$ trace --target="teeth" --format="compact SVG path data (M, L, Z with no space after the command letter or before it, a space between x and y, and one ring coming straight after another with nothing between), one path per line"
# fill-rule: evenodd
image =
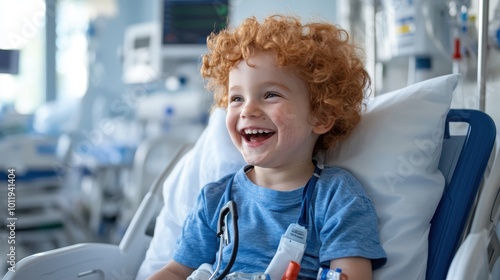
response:
M268 133L272 132L270 130L258 129L246 129L244 130L245 134L253 134L264 133Z

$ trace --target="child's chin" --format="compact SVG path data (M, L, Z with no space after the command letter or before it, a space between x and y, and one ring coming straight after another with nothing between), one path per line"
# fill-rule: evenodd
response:
M245 162L249 165L256 166L261 166L262 164L262 160L257 159L253 157L244 157Z

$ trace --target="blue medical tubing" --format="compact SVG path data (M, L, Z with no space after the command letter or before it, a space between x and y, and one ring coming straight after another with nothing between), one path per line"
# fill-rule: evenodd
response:
M300 226L306 227L308 223L308 213L307 213L310 206L310 202L312 198L317 181L321 174L322 168L318 167L318 163L317 165L315 161L315 170L312 177L309 180L304 188L303 193L303 197L301 207L301 212L297 222Z

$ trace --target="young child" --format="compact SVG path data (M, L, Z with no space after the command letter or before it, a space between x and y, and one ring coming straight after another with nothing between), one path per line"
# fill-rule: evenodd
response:
M236 204L238 214L239 246L236 259L231 271L249 273L264 272L272 261L282 236L291 224L306 220L302 225L307 229L307 241L301 264L299 279L316 279L320 267L341 268L343 279L371 279L373 270L385 264L386 256L380 244L375 209L358 181L348 171L333 167L323 167L312 160L318 150L330 148L347 137L359 121L365 89L369 87L369 77L346 31L326 23L301 24L298 18L277 15L266 18L262 23L251 17L234 30L224 30L207 38L209 53L203 57L202 76L208 80L208 88L214 92L216 106L227 109L226 125L233 143L243 156L248 165L243 167L236 173L204 187L191 214L187 217L172 260L149 279L187 279L200 265L208 263L215 269L220 252L217 226L220 210L229 200L225 198L226 186L231 179L230 197ZM228 264L232 248L232 242L222 252L222 269ZM302 210L306 184L312 194Z

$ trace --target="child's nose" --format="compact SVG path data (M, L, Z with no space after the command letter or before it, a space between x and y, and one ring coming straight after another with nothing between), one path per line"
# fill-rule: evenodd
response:
M261 116L262 112L260 106L258 102L254 100L248 100L245 104L241 113L241 116L245 118L253 118Z

